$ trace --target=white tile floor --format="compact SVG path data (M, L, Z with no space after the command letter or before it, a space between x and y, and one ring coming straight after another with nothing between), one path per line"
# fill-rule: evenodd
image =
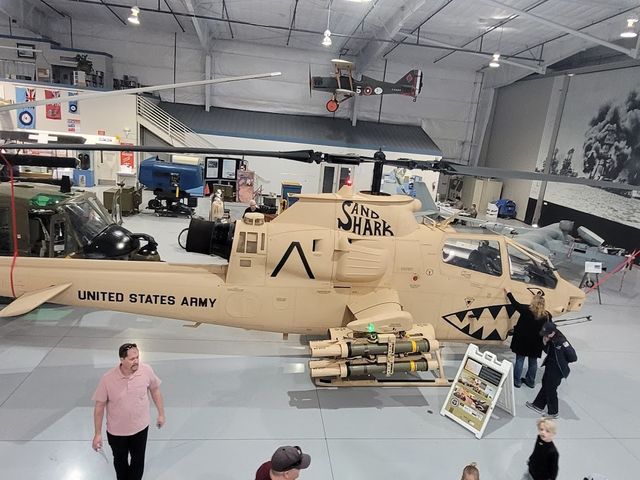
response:
M281 444L299 445L313 457L311 468L300 477L305 480L349 479L378 480L393 478L456 479L466 462L478 462L484 480L520 480L535 437L535 414L523 406L535 393L526 387L516 390L517 414L514 418L497 409L482 441L438 413L447 389L397 388L316 389L308 376L305 340L293 335L285 342L281 336L207 325L195 329L183 327L181 322L110 312L98 312L76 308L47 306L20 318L0 321L0 478L79 480L115 479L108 447L106 457L92 451L92 393L101 374L117 362L117 347L128 340L139 343L143 357L161 377L167 412L167 427L150 431L145 479L252 479L256 468ZM560 479L579 480L593 472L606 474L610 480L629 480L640 470L640 416L634 399L640 397L640 326L636 310L640 305L640 272L636 270L626 276L622 292L618 292L619 279L612 280L603 290L603 306L597 305L597 296L590 296L583 313L593 315L593 322L563 327L580 355L569 379L560 386L561 415L556 443L560 452ZM125 227L157 236L161 254L167 261L185 258L176 242L177 233L189 224L187 219L156 218L148 213L125 219ZM464 348L458 347L445 350L451 376ZM216 259L188 254L186 262ZM511 359L508 348L492 350Z

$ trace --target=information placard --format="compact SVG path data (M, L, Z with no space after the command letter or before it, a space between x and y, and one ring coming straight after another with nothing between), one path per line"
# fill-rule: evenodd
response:
M477 438L481 438L496 405L514 415L515 398L513 388L513 381L512 364L506 360L499 362L494 354L487 352L481 353L476 345L470 343L440 413L473 432ZM502 393L503 398L497 402Z

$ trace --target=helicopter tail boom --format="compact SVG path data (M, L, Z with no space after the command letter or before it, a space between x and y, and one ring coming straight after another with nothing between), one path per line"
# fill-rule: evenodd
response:
M28 313L58 295L71 286L71 283L64 283L66 284L56 285L46 288L26 293L17 298L5 308L0 311L0 317L12 317Z

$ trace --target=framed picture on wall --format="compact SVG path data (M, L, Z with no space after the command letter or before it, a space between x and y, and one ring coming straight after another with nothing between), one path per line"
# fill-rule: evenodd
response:
M35 45L31 44L17 43L17 56L20 58L27 58L34 59L36 58Z
M222 177L223 179L236 180L237 161L234 159L223 159Z
M219 159L211 157L206 157L205 162L205 179L219 179Z

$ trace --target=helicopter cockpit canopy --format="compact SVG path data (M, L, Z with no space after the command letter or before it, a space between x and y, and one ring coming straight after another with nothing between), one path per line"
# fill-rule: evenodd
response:
M130 258L138 260L160 260L157 250L157 245L153 237L143 234L132 233L125 228L113 222L112 217L94 195L84 195L58 205L58 211L66 215L70 222L77 241L83 256L87 258L98 258L119 259ZM141 240L147 243L142 245Z
M535 286L553 289L557 286L558 280L555 269L549 260L528 249L510 241L507 241L507 248L510 270L510 275L512 280L519 281Z
M58 208L67 214L75 231L78 241L82 247L86 247L95 237L113 223L113 221L110 215L96 197L91 196L75 198L61 204Z

